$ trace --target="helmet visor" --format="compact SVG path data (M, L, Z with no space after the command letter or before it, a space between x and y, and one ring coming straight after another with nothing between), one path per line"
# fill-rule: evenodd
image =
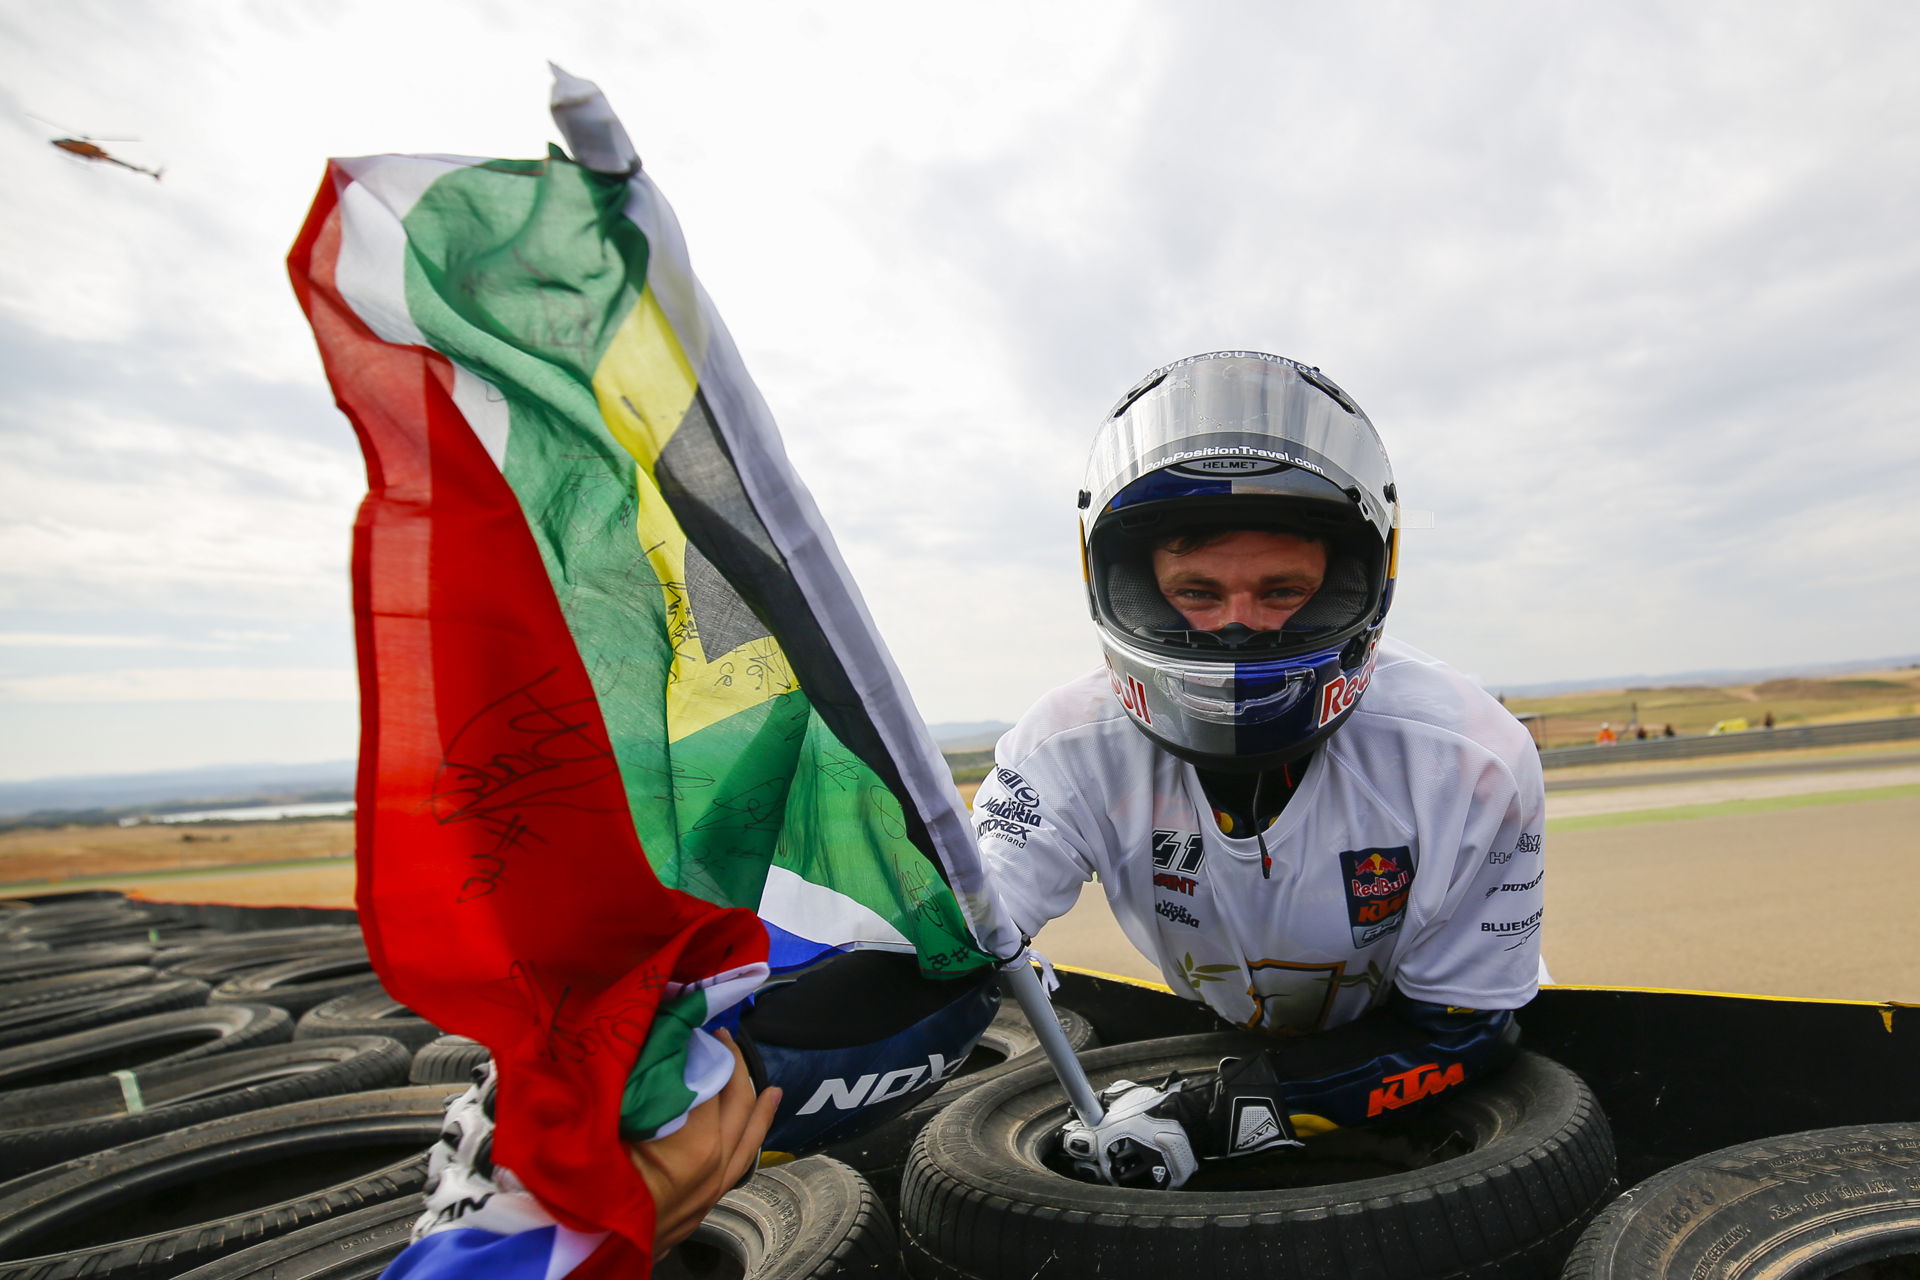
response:
M1295 665L1241 663L1230 667L1185 665L1161 666L1153 674L1160 691L1186 716L1209 723L1240 726L1257 725L1281 718L1311 694L1317 683L1313 670Z
M1384 583L1384 559L1370 527L1354 516L1348 503L1345 523L1329 518L1316 523L1300 520L1300 501L1252 501L1242 494L1220 504L1199 496L1163 500L1104 514L1089 539L1088 569L1095 613L1102 626L1132 645L1199 662L1241 662L1306 653L1341 643L1370 625L1379 613ZM1156 563L1163 560L1170 571L1191 563L1205 575L1208 541L1244 529L1286 534L1316 542L1324 551L1324 567L1318 587L1274 630L1189 616L1173 603L1181 578L1172 575L1163 585ZM1163 548L1174 552L1171 557L1156 557Z

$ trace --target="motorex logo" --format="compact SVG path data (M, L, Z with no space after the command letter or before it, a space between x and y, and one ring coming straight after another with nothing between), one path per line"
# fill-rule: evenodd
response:
M866 1073L851 1080L841 1077L823 1079L797 1114L803 1116L815 1114L830 1106L840 1111L851 1111L878 1104L904 1095L925 1082L937 1083L951 1077L965 1058L956 1058L950 1064L940 1053L932 1053L926 1063L883 1073Z

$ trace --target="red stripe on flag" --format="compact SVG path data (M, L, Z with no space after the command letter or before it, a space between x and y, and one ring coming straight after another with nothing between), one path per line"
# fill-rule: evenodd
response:
M345 173L332 166L288 261L296 293L311 322L339 406L352 422L367 459L370 491L356 518L353 575L362 700L362 741L357 793L357 901L372 960L390 994L436 1023L489 1045L500 1075L496 1160L514 1171L556 1216L577 1229L611 1229L650 1253L653 1206L617 1135L621 1094L666 982L697 979L766 958L766 933L752 912L726 910L661 885L643 855L593 690L516 496L452 401L453 366L435 351L381 341L356 316L335 287Z

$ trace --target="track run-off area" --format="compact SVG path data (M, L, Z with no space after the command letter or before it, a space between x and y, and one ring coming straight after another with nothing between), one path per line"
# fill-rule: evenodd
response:
M1920 954L1907 906L1920 897L1920 751L1881 747L1854 748L1672 764L1656 775L1644 765L1590 767L1549 773L1544 955L1554 982L1569 985L1629 986L1818 998L1920 1003ZM1036 944L1051 960L1156 981L1159 973L1120 935L1098 885L1088 885L1075 909L1043 931Z
M1920 956L1906 906L1920 896L1920 750L1890 750L1879 746L1672 764L1656 773L1643 766L1596 766L1548 773L1546 960L1555 982L1573 985L1636 986L1814 998L1920 1002ZM0 897L66 887L113 887L157 900L352 907L353 867L349 858L298 859L249 865L88 874L88 856L76 853L65 878L0 884ZM1089 885L1076 909L1044 930L1036 944L1052 961L1150 980L1160 977L1120 934L1097 885ZM248 832L285 824L222 826L237 851L249 845ZM351 840L346 824L333 824L336 844Z

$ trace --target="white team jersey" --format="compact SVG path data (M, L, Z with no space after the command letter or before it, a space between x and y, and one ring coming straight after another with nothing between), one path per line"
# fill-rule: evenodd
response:
M1314 754L1294 795L1265 835L1272 876L1263 878L1259 843L1222 834L1194 769L1153 744L1127 719L1102 668L1044 696L998 744L995 767L974 798L973 818L994 886L1012 919L1030 935L1071 907L1087 879L1097 876L1128 939L1158 965L1174 992L1204 1001L1230 1022L1267 1030L1308 1031L1352 1020L1386 997L1393 984L1417 1000L1476 1009L1518 1008L1537 991L1543 896L1544 789L1536 750L1526 730L1496 701L1445 664L1400 643L1382 641L1372 682L1354 714Z

